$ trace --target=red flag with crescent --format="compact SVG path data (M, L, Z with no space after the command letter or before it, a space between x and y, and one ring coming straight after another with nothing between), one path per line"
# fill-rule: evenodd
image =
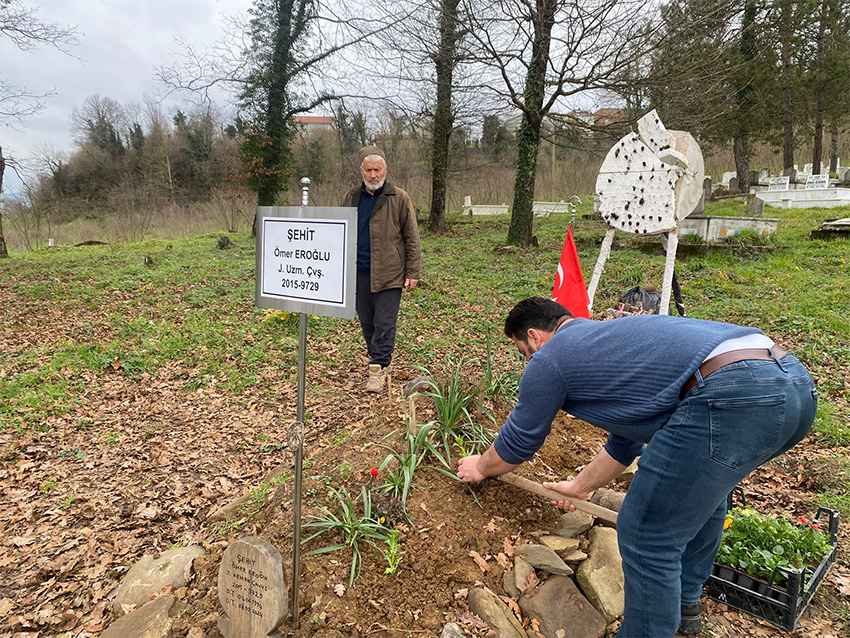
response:
M572 233L572 228L570 223L567 233L558 268L552 295L552 299L565 307L576 317L589 318L589 299Z

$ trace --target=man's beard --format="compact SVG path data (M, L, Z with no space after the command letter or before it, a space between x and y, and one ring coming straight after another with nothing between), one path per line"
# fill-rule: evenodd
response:
M385 183L386 178L383 178L374 186L370 183L368 181L364 180L366 187L369 191L373 193L382 187Z

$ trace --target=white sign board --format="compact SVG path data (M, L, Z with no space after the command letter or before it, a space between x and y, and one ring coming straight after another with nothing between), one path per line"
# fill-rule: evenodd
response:
M807 178L805 188L806 190L817 189L825 189L829 187L829 174L819 174L817 175L811 175Z
M785 191L789 190L790 182L789 176L776 176L770 178L768 184L768 191Z
M256 305L314 315L353 318L355 310L356 208L306 207L259 207L257 236Z

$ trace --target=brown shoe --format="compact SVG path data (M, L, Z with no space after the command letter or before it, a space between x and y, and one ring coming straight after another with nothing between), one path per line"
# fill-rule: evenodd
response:
M365 388L367 392L380 392L384 390L387 373L387 368L383 368L378 364L369 364L368 369L369 376Z

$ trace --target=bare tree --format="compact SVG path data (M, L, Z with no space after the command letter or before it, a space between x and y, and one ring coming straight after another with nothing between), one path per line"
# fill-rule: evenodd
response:
M8 258L8 251L3 231L2 224L5 203L2 199L3 188L3 178L5 170L5 159L2 152L2 147L0 147L0 257L4 258Z
M0 0L0 37L8 39L21 50L28 51L47 45L69 54L69 48L77 43L77 28L42 21L37 15L37 9L27 7L21 0ZM0 122L11 126L23 124L26 118L43 109L42 99L53 94L53 90L39 93L11 83L0 76ZM2 227L2 216L0 216L0 258L9 257ZM6 164L0 150L0 193L2 193L3 174Z
M464 13L468 16L470 33L480 50L479 64L483 69L481 86L494 91L502 99L520 111L522 118L517 134L517 155L513 207L508 237L509 244L525 246L531 242L533 216L532 212L538 155L544 119L566 113L575 97L584 94L593 97L618 88L625 70L658 45L658 14L653 5L634 0L508 0L489 3L478 0L464 0Z
M159 79L172 89L189 90L210 100L214 87L222 87L238 97L243 138L241 151L248 173L248 186L258 194L258 205L275 205L278 195L287 188L287 173L292 161L289 145L295 133L294 116L333 100L337 96L319 83L327 70L326 63L332 56L363 36L365 20L355 16L344 16L319 0L255 0L249 20L231 20L221 42L201 53L185 46L183 63L158 69Z

